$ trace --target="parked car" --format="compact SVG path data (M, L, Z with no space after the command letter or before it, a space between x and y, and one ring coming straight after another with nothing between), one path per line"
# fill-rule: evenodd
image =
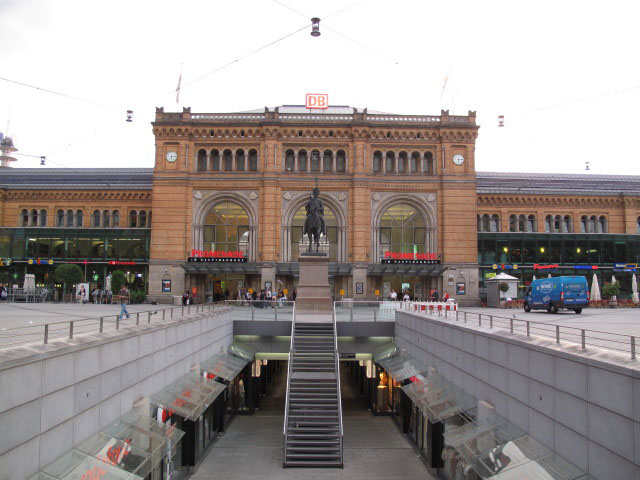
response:
M524 308L525 312L538 309L545 309L550 313L557 313L560 308L574 310L576 314L580 314L583 308L589 307L589 293L587 279L583 276L562 276L560 277L537 279L532 282L525 295L524 304Z

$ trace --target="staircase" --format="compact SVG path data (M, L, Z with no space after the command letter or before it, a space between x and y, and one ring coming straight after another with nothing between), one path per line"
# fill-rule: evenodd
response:
M291 349L289 356L289 370L284 431L284 467L343 467L342 442L342 418L336 334L335 336L335 317L333 323L293 323Z

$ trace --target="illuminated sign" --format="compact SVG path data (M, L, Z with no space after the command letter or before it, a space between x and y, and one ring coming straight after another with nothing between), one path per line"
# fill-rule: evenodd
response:
M619 272L636 272L638 269L638 264L636 263L627 263L629 264L621 263L617 263L615 264L614 265L613 270Z
M33 264L40 265L51 265L54 263L53 259L42 259L39 258L35 259L28 259L28 264L33 265Z
M400 264L404 263L413 264L439 264L440 262L435 253L415 253L393 252L385 252L382 262L384 264Z
M109 261L108 263L111 265L136 265L136 262L134 261L124 261L117 260L113 261Z
M10 266L12 263L12 259L10 258L0 258L0 266Z
M205 263L247 263L247 257L236 258L231 257L188 257L188 262Z
M516 270L519 268L518 265L500 264L493 264L492 268L495 270L501 269L504 270Z
M560 266L557 264L552 264L546 265L534 264L534 270L555 270Z
M188 262L196 262L209 263L213 262L228 263L246 263L247 259L242 251L204 251L192 249L190 258L188 256Z
M596 265L577 265L573 267L577 270L597 270L600 268Z
M305 108L310 109L326 109L329 107L328 94L306 94Z

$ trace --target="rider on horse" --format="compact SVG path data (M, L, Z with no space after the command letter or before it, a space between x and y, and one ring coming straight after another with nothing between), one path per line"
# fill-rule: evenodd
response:
M318 244L320 235L326 235L326 225L324 219L324 208L322 200L319 197L319 188L315 187L313 190L313 194L305 206L306 213L307 215L303 231L304 234L308 235L311 244L312 234L314 234L316 238L316 244Z

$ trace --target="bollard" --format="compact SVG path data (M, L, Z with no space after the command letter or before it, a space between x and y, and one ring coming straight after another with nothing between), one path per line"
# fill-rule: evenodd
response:
M116 329L119 329L120 323L120 317L118 316L116 316Z
M151 311L149 311L148 314L148 323L151 323Z
M166 309L163 309L162 318L163 322L165 319L165 317Z
M467 323L467 312L463 312L464 314L464 323Z
M49 324L45 324L44 337L44 344L48 344Z
M493 329L493 317L491 314L489 318L490 320L490 329Z
M510 319L510 333L513 333L514 331L514 323L513 319Z
M527 321L526 324L526 333L529 338L530 335L530 321Z
M560 326L558 325L556 325L556 343L560 344Z
M459 319L459 313L456 309L456 321L460 320Z
M636 358L636 345L635 336L631 336L631 359L635 360Z
M584 349L586 348L586 333L585 329L581 329L581 348Z
M139 325L140 318L140 314L141 313L137 312L136 317L136 325Z
M103 332L104 318L105 317L100 317L100 323L99 332L101 333Z
M74 322L72 321L70 321L69 336L70 339L73 339L73 326Z
M480 326L482 326L482 314L478 314L479 327Z

